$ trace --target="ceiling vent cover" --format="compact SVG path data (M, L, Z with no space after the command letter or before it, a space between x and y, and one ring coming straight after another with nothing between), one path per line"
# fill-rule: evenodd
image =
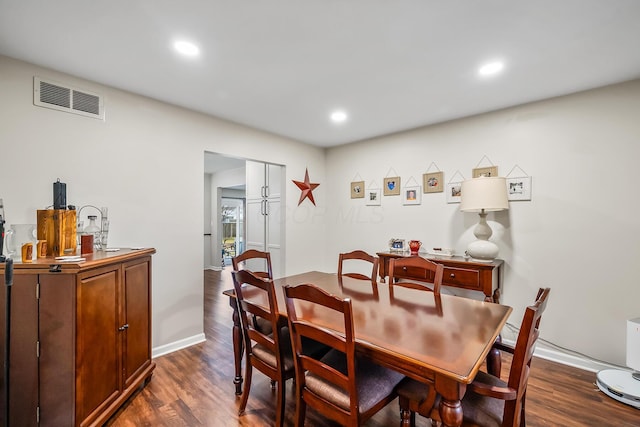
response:
M37 77L34 77L34 105L72 113L104 120L104 105L102 96L62 84L49 81L44 81Z

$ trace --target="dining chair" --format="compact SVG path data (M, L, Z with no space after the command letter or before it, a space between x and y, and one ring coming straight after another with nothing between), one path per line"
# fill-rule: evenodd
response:
M339 254L338 269L338 276L345 276L363 280L369 280L373 284L377 284L377 277L379 264L379 260L376 256L371 255L364 251L360 250L354 250L354 251ZM356 272L343 273L343 264L348 260L356 260L371 264L371 276Z
M232 258L233 271L246 270L250 271L255 275L264 279L273 279L272 267L270 253L253 249L250 249ZM270 323L253 315L252 320L256 328L265 333L270 333L271 331Z
M534 304L526 308L518 336L514 347L498 342L494 343L494 348L513 354L508 380L503 382L499 377L480 371L472 383L467 386L466 394L462 400L463 426L484 427L526 427L525 410L526 393L535 343L539 336L540 321L547 304L550 288L540 288ZM398 386L399 402L401 413L401 426L415 426L415 413L431 418L433 425L439 425L441 420L438 409L438 399L432 386L418 382L412 379L406 379Z
M262 278L273 279L272 265L269 251L267 252L259 251L254 249L250 249L232 258L232 262L233 270L237 271L243 269L248 269L255 275Z
M296 374L296 412L295 427L304 426L307 405L313 408L320 413L344 426L358 426L396 398L395 387L403 378L402 374L378 365L363 357L355 355L354 325L351 300L339 298L312 284L301 284L294 287L288 286L284 288L285 302L292 341L294 363ZM331 347L330 351L320 359L306 353L302 345L302 338L314 340ZM311 317L316 313L331 313L324 318L339 328L340 332L319 323L320 319ZM296 304L303 304L299 313Z
M239 409L239 416L244 413L250 392L253 367L270 378L277 388L276 416L276 426L282 426L284 418L285 396L285 380L294 377L295 372L292 355L291 342L287 331L283 332L281 327L286 324L284 319L279 315L273 281L259 277L248 270L232 271L234 287L240 313L243 332L245 359L245 382ZM255 322L248 322L248 315L254 316L269 324L269 330L274 332L266 332L257 327Z
M419 256L410 256L412 257L392 258L389 261L389 280L390 290L394 285L398 285L411 288L431 291L440 296L444 269L442 264L435 263ZM411 276L410 280L407 276Z

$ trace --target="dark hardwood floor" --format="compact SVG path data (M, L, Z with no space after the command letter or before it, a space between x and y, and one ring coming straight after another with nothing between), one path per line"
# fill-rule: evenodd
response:
M231 310L227 298L221 295L222 290L232 288L230 272L204 271L205 311L204 326L207 342L154 359L157 367L149 384L133 396L130 400L106 425L113 427L169 426L273 426L275 398L266 377L255 371L246 413L242 416L237 415L239 400L234 394L231 331ZM595 385L595 374L540 359L534 358L527 396L527 423L528 427L549 426L617 426L640 426L640 411L611 399L599 391ZM394 401L366 423L368 427L399 426L398 403ZM295 410L292 381L287 381L286 426L292 426ZM306 426L314 427L336 426L309 409ZM508 369L510 358L506 355L503 364L503 378ZM426 419L418 417L418 426L431 426Z

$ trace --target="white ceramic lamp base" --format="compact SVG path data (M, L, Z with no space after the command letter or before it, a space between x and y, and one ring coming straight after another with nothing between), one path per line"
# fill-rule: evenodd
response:
M468 255L475 260L485 262L491 262L497 257L499 250L498 246L494 242L487 240L477 240L468 244L467 251Z
M497 256L499 252L498 246L494 242L487 240L492 236L492 231L489 225L487 224L486 219L487 214L484 210L479 213L480 219L474 230L474 235L478 240L470 243L467 248L467 252L469 256L478 261L487 262L493 261Z

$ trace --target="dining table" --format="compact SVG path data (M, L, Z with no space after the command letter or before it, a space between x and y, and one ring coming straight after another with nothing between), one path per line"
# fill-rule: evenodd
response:
M435 388L440 397L439 410L443 424L452 427L460 426L463 419L461 400L465 394L467 385L472 382L512 312L512 307L496 303L414 289L394 283L374 283L326 272L311 271L274 280L279 314L286 319L283 287L305 283L315 285L336 296L352 299L356 352L378 363ZM230 289L223 292L229 299L233 312L233 338L236 394L241 394L242 382L241 368L243 348L242 329L234 290ZM303 316L321 326L340 331L344 329L342 318L331 313L326 309L303 302L296 302L297 308ZM265 294L243 293L244 298L267 305Z

